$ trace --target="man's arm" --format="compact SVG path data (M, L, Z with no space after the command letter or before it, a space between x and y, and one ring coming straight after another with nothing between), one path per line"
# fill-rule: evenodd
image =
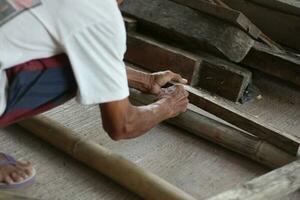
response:
M182 78L179 74L174 73L171 71L165 71L154 73L147 73L139 71L129 67L126 67L128 81L129 87L131 87L139 90L143 92L154 94L159 94L161 90L161 87L165 85L170 81L174 81L182 84L186 84L187 80Z
M105 130L109 135L112 139L117 140L134 138L144 134L153 127L159 123L169 118L175 117L181 113L186 111L188 102L188 93L184 90L183 86L176 85L169 88L165 89L166 91L162 92L160 99L156 102L147 106L142 106L138 107L131 104L127 98L123 100L114 102L106 103L100 105L102 118L103 122L103 126Z
M175 117L181 113L186 111L188 103L188 92L185 91L183 86L177 85L161 90L161 86L172 80L177 80L184 83L187 82L178 75L172 72L163 72L151 74L148 74L130 69L127 69L129 85L144 92L151 92L156 94L160 94L158 101L150 105L137 107L132 105L127 98L123 100L114 102L106 103L100 105L103 123L103 127L112 139L117 140L134 138L142 135L159 123L169 118ZM155 77L152 81L148 82L150 76Z

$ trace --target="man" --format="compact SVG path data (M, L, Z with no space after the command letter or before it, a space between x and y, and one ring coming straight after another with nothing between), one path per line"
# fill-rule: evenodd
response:
M160 88L170 81L176 81L182 83L187 83L181 76L170 71L148 74L124 66L123 57L126 50L126 33L122 17L115 0L42 0L42 5L26 10L0 27L0 116L0 126L3 127L52 108L64 102L71 97L73 93L77 91L76 97L79 102L86 105L99 104L104 128L112 139L117 140L134 138L143 134L160 122L186 111L188 102L188 94L183 87L178 85L163 90ZM19 162L4 154L0 154L0 183L4 186L17 185L32 176L32 167L30 163ZM138 107L132 105L128 100L129 92L128 85L142 91L158 95L158 101L150 105ZM14 0L18 5L22 5L22 0ZM30 3L30 0L26 0L26 6ZM119 5L123 1L118 0Z

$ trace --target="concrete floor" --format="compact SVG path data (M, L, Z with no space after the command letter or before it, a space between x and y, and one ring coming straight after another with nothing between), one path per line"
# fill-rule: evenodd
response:
M156 174L189 193L198 199L202 199L213 196L221 192L268 172L266 168L250 160L216 145L165 124L160 124L145 135L134 140L117 142L112 141L103 130L100 118L99 108L95 106L86 107L79 105L74 100L45 114L74 130L81 137L89 138L110 149L148 170ZM117 184L66 155L33 136L17 126L14 126L0 130L0 151L8 153L18 158L33 161L37 170L37 180L35 184L27 188L12 192L40 199L49 200L71 199L78 200L84 199L93 200L133 200L139 198ZM278 119L281 123L274 123L275 126L298 135L300 118L298 106L300 106L299 93L283 88L281 92L276 85L271 89L264 81L260 80L261 88L265 88L263 101L256 103L256 107L251 107L252 102L240 109L246 109L250 113L260 112L260 118L264 119L267 123ZM300 193L298 192L282 199L300 200ZM278 95L274 96L273 90L278 90ZM276 115L268 113L275 109ZM271 102L280 102L279 107ZM273 94L272 101L267 94ZM291 107L285 106L290 102Z

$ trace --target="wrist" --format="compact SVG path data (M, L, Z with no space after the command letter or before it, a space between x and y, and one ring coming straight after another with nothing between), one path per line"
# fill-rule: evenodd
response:
M133 74L129 77L129 86L137 89L144 92L150 91L152 87L152 79L153 79L151 74L142 72L137 72Z
M154 105L157 105L157 107L160 111L162 114L163 112L164 120L167 119L171 118L173 114L173 112L170 106L170 102L169 102L168 98L163 98L154 103Z

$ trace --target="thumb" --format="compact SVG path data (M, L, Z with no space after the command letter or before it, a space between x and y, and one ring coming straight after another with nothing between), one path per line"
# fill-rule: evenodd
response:
M182 77L181 75L177 74L174 73L173 78L172 76L172 81L173 81L183 84L187 84L188 82L188 80L183 78Z

